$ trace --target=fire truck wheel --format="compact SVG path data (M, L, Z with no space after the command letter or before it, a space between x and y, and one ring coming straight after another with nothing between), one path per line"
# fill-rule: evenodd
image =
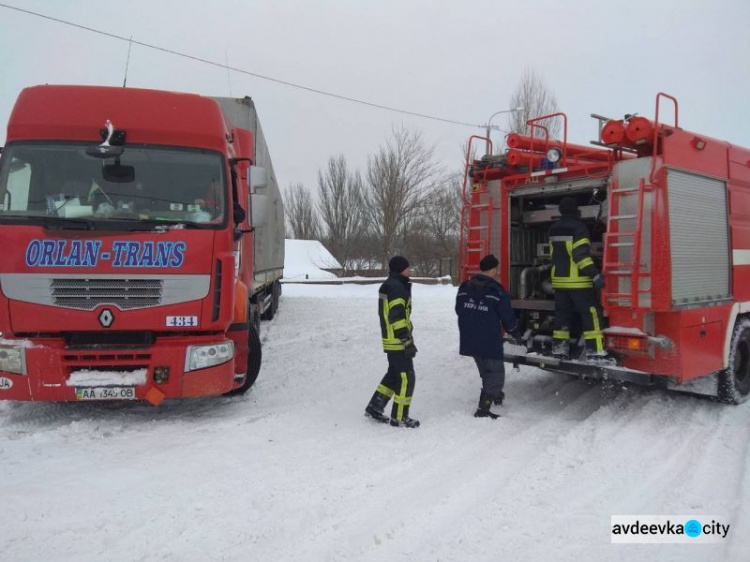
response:
M736 325L732 339L728 368L719 373L718 386L719 398L723 403L738 404L745 402L750 396L750 319L742 318Z
M261 365L262 355L261 342L256 328L251 324L248 333L249 342L248 361L248 370L244 381L242 385L226 394L228 396L235 396L244 394L251 388L256 381L258 377Z

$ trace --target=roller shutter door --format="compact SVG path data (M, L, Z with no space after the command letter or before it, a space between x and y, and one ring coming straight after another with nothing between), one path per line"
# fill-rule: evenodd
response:
M672 272L672 301L675 306L724 300L730 297L730 256L728 235L727 194L725 182L711 178L670 169L667 176Z

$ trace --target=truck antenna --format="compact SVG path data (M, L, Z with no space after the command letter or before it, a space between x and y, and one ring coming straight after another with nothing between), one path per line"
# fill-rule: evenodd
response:
M229 92L229 96L232 97L231 75L230 69L228 61L228 52L225 48L225 65L227 72L228 82Z
M123 88L127 87L126 86L128 71L129 67L129 63L132 46L132 34L130 37L128 51L126 62L125 75L124 74Z

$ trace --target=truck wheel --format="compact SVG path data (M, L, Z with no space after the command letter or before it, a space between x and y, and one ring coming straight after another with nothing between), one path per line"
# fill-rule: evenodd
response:
M721 401L730 404L739 404L745 402L750 396L750 319L744 318L739 320L735 328L730 347L730 355L727 369L718 374L718 396Z
M281 283L278 281L276 281L273 286L272 306L274 310L274 314L278 310L280 301L281 291Z
M272 292L271 302L270 304L266 310L261 316L262 320L268 321L273 319L275 315L275 310L273 300L273 290Z
M226 393L226 396L235 396L244 394L251 388L256 381L258 377L261 365L262 355L261 343L257 330L251 322L248 332L249 343L248 360L248 368L246 376L241 386Z

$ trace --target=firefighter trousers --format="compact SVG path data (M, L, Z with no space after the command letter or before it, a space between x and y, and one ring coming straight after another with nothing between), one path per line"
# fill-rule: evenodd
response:
M407 418L415 386L415 375L412 358L406 357L403 353L395 352L387 353L389 366L386 373L377 389L376 393L384 396L386 403L392 397L394 401L392 409L391 418L399 421Z
M591 288L584 288L580 289L555 289L555 319L553 340L570 340L570 329L576 313L580 316L586 348L588 352L604 353L601 311L596 296L595 290Z

